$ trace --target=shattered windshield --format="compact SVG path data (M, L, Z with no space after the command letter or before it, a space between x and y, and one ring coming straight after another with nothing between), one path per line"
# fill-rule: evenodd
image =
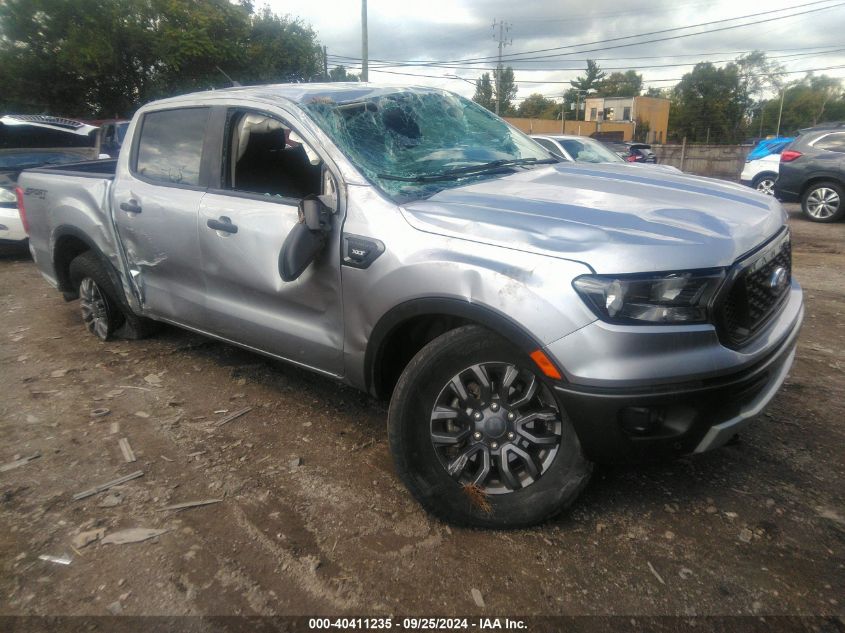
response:
M341 103L325 96L316 96L304 106L318 124L368 179L398 203L427 197L441 190L484 178L495 177L541 163L559 162L543 148L477 104L450 93L408 89Z

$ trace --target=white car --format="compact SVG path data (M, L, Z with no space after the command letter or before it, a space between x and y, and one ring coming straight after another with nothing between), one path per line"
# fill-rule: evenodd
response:
M769 195L774 195L774 185L778 178L780 158L779 152L754 160L747 160L740 177L741 184L751 187L762 193Z
M98 158L98 128L75 120L43 115L5 115L0 118L0 244L24 244L28 236L18 210L15 190L17 179L21 171L26 169Z
M0 244L7 243L21 243L28 238L25 231L17 208L16 195L13 188L0 186Z
M774 195L774 187L779 175L780 154L794 139L790 137L778 137L760 141L756 147L748 154L745 164L740 176L740 183L767 195Z
M635 166L646 166L650 169L658 169L678 173L682 173L674 166L652 163L631 163L626 161L602 143L589 137L570 135L531 135L531 138L553 154L569 162L604 163L622 163Z

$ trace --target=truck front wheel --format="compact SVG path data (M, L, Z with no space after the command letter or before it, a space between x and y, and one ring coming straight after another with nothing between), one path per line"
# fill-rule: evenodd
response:
M429 343L412 359L400 377L391 400L388 419L390 445L398 472L406 486L430 513L452 523L481 527L512 528L535 524L553 516L573 502L588 481L593 466L584 456L572 425L550 389L527 356L485 328L466 325L446 333Z

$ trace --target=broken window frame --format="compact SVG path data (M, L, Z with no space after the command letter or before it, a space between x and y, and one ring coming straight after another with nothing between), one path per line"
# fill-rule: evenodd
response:
M331 181L336 192L338 182L325 158L300 130L296 125L290 123L291 117L280 113L253 106L242 106L230 104L222 107L225 111L225 119L218 152L220 159L220 168L216 178L215 186L210 189L212 193L274 203L287 206L297 206L302 199L298 197L248 191L232 188L231 183L232 167L231 160L232 144L235 122L240 115L251 114L263 116L278 121L284 128L297 136L302 145L309 148L310 152L306 150L306 154L310 157L312 153L318 158L321 170L319 195L325 193L327 180Z

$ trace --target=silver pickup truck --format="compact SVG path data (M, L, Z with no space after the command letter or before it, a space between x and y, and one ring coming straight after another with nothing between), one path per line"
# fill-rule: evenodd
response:
M631 165L562 163L538 144L469 100L441 90L352 84L305 84L241 88L201 93L151 103L136 112L117 160L31 170L20 176L21 213L29 222L31 251L44 277L70 300L80 299L83 323L99 338L143 336L153 320L173 324L307 368L390 401L388 435L398 474L427 511L459 524L495 527L530 525L558 513L575 499L589 479L593 462L698 453L726 443L773 398L790 368L803 313L801 288L791 277L790 233L778 201L737 185Z

